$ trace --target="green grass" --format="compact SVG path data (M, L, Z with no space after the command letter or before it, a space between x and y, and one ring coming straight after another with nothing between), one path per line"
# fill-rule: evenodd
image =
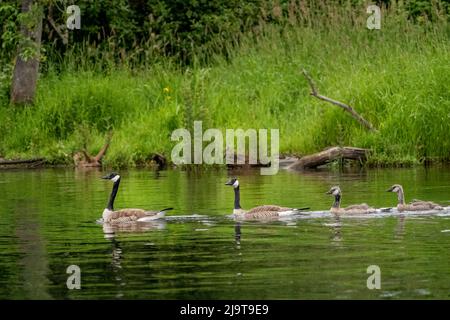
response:
M401 9L383 12L382 29L370 31L365 28L367 16L362 6L360 12L344 8L323 8L320 18L307 10L292 23L261 24L259 31L244 35L239 46L229 46L229 57L213 56L214 62L208 66L179 67L168 59L160 59L154 64L145 63L146 67L113 65L100 71L96 64L106 65L91 59L82 65L76 63L79 59L69 52L58 69L49 60L39 81L35 106L13 107L8 105L4 88L0 102L0 155L7 158L43 156L55 163L70 163L72 154L86 143L90 152L95 153L102 146L107 130L112 129L114 133L112 144L104 163L111 166L130 166L146 163L152 153L159 152L169 157L175 143L170 140L171 131L180 127L192 128L194 120L203 120L203 128L280 128L280 152L300 155L314 152L333 145L348 145L372 149L369 165L415 164L427 160L448 161L450 157L450 29L447 16L436 13L432 23L424 19L414 22L408 21ZM322 94L349 104L378 129L376 133L368 132L339 108L309 96L309 87L299 71L301 67L306 68L315 80Z

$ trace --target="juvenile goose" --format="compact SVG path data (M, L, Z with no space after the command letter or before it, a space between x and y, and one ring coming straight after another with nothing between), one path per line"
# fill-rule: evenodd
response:
M338 186L334 186L325 194L330 194L334 196L335 200L330 210L331 213L338 214L364 214L376 212L376 210L365 203L362 204L352 205L345 208L341 208L340 206L341 196L341 190Z
M429 201L414 200L408 204L405 203L404 193L402 185L397 184L393 184L386 192L392 192L397 193L398 201L397 208L399 212L408 211L417 211L438 210L443 210L443 207L433 202Z
M172 210L174 208L168 208L158 211L150 211L139 209L128 209L114 210L114 201L118 191L121 177L117 173L112 173L101 178L103 179L110 180L114 182L112 190L107 207L104 210L102 216L102 223L125 223L139 221L149 221L157 219L164 217L166 211Z
M292 215L300 210L305 210L310 208L294 208L282 207L274 205L264 205L253 208L247 211L241 208L240 203L240 195L239 182L237 178L233 178L224 184L234 187L234 205L233 214L238 217L246 219L261 219L274 218L288 215Z

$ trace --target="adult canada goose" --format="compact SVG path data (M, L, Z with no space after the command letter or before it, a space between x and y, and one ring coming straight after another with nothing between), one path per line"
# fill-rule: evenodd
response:
M149 211L141 209L128 209L114 210L114 201L118 191L121 177L115 173L111 173L101 178L103 179L110 180L114 182L112 190L107 207L104 210L102 216L102 223L125 223L138 221L141 222L149 221L165 217L165 212L174 208L167 208L162 210L156 211Z
M224 184L234 187L234 205L233 214L238 217L246 219L255 219L274 218L284 216L291 215L301 210L305 210L310 208L294 208L282 207L274 205L264 205L253 208L247 211L241 208L240 203L240 195L239 182L237 178L233 178Z
M414 200L408 204L405 203L404 191L402 186L398 184L393 184L386 192L392 192L397 193L398 201L397 208L399 212L406 211L417 211L438 210L443 210L443 207L433 202L429 201Z
M362 204L352 205L345 208L341 208L340 206L341 198L341 190L339 186L334 186L325 194L330 194L334 196L335 200L330 210L331 213L338 214L364 214L376 212L376 210L365 203Z

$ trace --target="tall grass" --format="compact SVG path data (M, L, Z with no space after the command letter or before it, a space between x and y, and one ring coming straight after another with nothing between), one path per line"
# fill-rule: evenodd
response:
M226 44L227 55L212 55L212 63L208 65L194 64L188 67L180 67L173 60L159 58L139 65L126 63L119 65L109 60L99 60L94 49L77 49L67 53L58 64L48 61L40 78L35 106L21 108L8 106L4 98L0 107L0 156L12 157L44 156L56 163L71 162L71 154L87 144L93 154L103 145L105 133L112 128L114 134L112 144L105 161L108 166L131 166L147 162L154 151L168 156L175 143L170 140L171 131L180 127L191 127L194 120L203 120L203 128L280 128L280 152L302 155L333 145L348 145L370 148L373 152L368 162L379 165L407 164L430 160L450 160L450 30L447 14L437 5L430 16L410 21L403 8L393 3L389 10L383 9L381 30L369 30L365 27L367 16L364 5L353 8L346 6L328 6L300 1L286 9L278 22L267 23L263 21L251 32L239 35L239 43ZM299 71L301 66L306 68L315 80L321 93L351 105L378 129L371 134L340 109L309 96L309 87Z

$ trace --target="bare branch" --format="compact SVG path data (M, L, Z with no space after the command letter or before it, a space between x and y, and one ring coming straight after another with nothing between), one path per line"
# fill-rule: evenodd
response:
M81 151L81 153L82 153L84 157L87 162L92 162L94 161L93 157L89 154L85 148L84 147Z
M330 103L340 107L350 114L356 120L370 131L377 131L372 125L371 123L366 120L359 114L350 106L346 104L341 102L322 95L318 93L317 89L312 79L309 75L305 69L302 69L302 72L308 82L311 89L311 95L319 99Z
M105 143L101 150L98 153L94 158L94 161L99 162L100 162L102 158L103 158L107 151L109 147L111 141L112 135L112 131L109 131L107 134Z
M67 45L68 43L68 34L67 30L64 25L60 26L56 26L56 24L53 18L52 13L53 15L53 10L52 6L50 6L48 12L47 20L49 21L51 25L60 37L61 38L64 45ZM66 30L63 34L62 30L64 29Z
M317 90L316 86L314 82L305 69L302 69L302 72L309 84L311 88L311 95L316 96L317 94Z

